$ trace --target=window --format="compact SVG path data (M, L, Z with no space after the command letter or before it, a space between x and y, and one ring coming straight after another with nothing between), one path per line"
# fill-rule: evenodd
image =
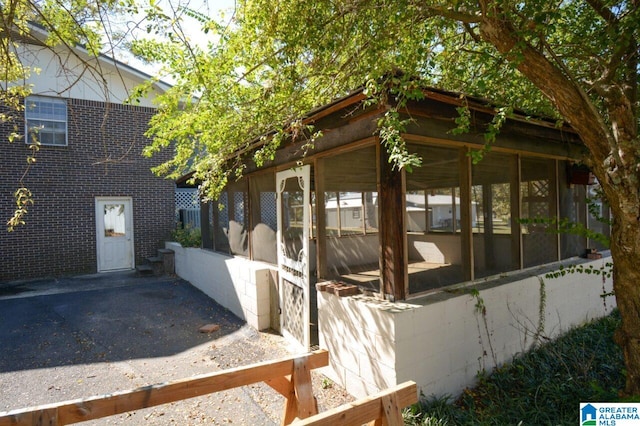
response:
M273 264L277 264L277 245L276 241L277 221L277 209L275 177L273 173L267 173L250 177L249 189L251 224L251 255L253 260L265 261Z
M517 170L518 164L516 155L491 152L485 155L483 159L472 167L471 206L472 246L474 261L474 278L481 278L509 271L520 269L520 254L519 235L517 221L513 216L517 215L518 201L515 196L518 192Z
M521 218L527 220L522 225L523 266L527 268L553 262L558 260L558 241L557 234L544 223L545 219L557 217L556 166L555 161L546 159L522 157L521 162L521 179L520 184Z
M323 177L325 190L324 197L324 209L327 237L344 237L359 236L378 232L377 221L377 190L376 152L375 147L369 147L333 156L326 160Z
M326 235L329 237L339 237L353 235L360 235L377 232L376 217L377 219L377 192L325 192L325 201Z
M26 135L27 133L26 143L31 144L34 140L43 145L67 146L67 108L66 101L59 99L31 96L26 99L25 106Z
M588 213L586 220L589 229L608 238L611 236L611 212L603 197L602 191L598 182L594 183L596 184L587 187L586 194L586 201ZM588 248L596 248L599 250L605 250L609 248L600 241L593 239L588 239Z
M457 283L464 281L467 265L463 263L461 230L468 225L462 223L461 194L460 188L461 176L460 160L461 150L451 148L408 144L409 151L418 155L422 160L422 166L414 169L411 173L406 173L406 184L405 213L407 250L409 293L414 294Z
M320 186L324 189L319 201L320 209L319 214L324 216L325 229L318 228L318 233L325 232L326 240L324 270L320 272L322 279L336 279L357 284L375 290L379 285L379 260L378 213L377 174L376 164L377 160L375 145L365 147L319 159L318 166L322 170L318 174L318 180L322 182Z

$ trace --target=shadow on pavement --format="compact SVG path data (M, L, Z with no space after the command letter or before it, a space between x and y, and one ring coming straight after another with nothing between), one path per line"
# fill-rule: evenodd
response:
M188 283L177 278L134 278L132 274L106 274L61 280L19 283L0 285L0 325L0 345L2 352L0 359L0 372L5 372L62 366L171 356L207 342L212 342L241 328L244 322ZM198 328L211 322L220 325L220 330L210 334L199 333Z

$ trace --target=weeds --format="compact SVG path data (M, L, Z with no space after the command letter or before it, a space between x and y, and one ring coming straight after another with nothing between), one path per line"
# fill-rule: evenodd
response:
M199 228L194 228L188 224L183 228L179 222L177 228L172 231L170 236L171 240L180 243L182 247L201 247L201 232Z

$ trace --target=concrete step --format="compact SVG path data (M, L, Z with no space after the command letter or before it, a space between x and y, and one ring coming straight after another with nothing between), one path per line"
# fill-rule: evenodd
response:
M158 256L154 256L146 258L147 264L149 264L152 268L154 277L155 276L160 276L164 274L164 262L162 257Z
M150 264L140 264L142 265L137 265L135 269L136 269L138 275L142 276L151 275L153 274L154 270L153 266Z
M175 254L173 250L169 249L158 249L157 252L159 257L163 258L164 273L171 275L175 273Z
M136 268L138 275L148 275L161 276L165 274L175 274L174 251L170 249L157 249L157 256L150 256L145 259L146 263L136 266Z

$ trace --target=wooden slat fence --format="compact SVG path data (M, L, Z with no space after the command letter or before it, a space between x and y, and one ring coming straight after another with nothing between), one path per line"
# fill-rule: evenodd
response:
M417 389L415 383L409 382L370 397L318 414L317 403L312 391L311 370L328 365L328 351L319 350L304 355L269 361L169 382L103 395L15 410L0 413L0 426L66 425L110 416L248 385L260 382L266 383L285 397L285 403L282 424L319 425L349 424L358 425L369 422L373 425L402 425L401 408L417 402Z

